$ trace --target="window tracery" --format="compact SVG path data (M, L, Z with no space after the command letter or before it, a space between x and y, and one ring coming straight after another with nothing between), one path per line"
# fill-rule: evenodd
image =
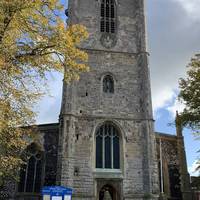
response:
M96 135L96 168L111 169L120 169L120 140L118 131L113 125L109 123L105 123L97 130Z
M43 156L43 152L37 149L39 148L34 144L31 144L27 149L24 156L27 161L25 165L24 163L21 167L20 174L20 180L18 188L18 191L21 192L39 193L41 189L41 182L42 172L43 164L42 166Z
M116 16L115 16L116 14L115 9L116 11L115 1L113 0L101 0L101 21L100 28L101 32L110 33L115 33L116 25L115 20Z

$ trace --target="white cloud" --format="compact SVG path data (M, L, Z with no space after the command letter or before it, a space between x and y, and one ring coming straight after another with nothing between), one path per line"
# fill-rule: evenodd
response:
M159 118L159 109L164 109L168 111L171 116L171 118L175 118L176 114L176 111L180 112L178 113L182 112L185 106L180 102L178 100L177 94L177 90L174 89L169 87L162 87L164 88L160 88L160 90L154 93L156 94L152 96L153 102L153 108L154 114L156 119Z
M167 106L173 99L176 95L172 88L165 86L163 86L162 90L159 90L161 91L155 93L152 98L153 103L153 107L154 113L159 109Z
M183 111L184 107L185 107L184 104L180 103L177 98L176 98L172 105L168 106L166 109L169 111L173 118L176 116L176 111L180 112L179 113Z
M155 119L159 118L160 109L164 109L170 113L172 118L175 116L175 110L181 111L184 107L174 100L177 98L178 80L186 75L186 67L192 56L199 51L199 38L200 26L197 25L197 18L200 22L200 0L170 0L166 1L152 0L147 1L148 7L148 28L150 59L150 63L153 107Z
M199 13L200 8L200 4L199 0L173 0L179 2L181 5L185 10L190 17L194 19L200 20L200 11Z
M59 113L60 109L62 94L62 74L54 72L55 73L48 74L48 84L49 94L52 96L47 95L42 98L35 107L34 109L38 114L36 121L37 124L50 123L58 122Z
M196 171L196 170L198 166L198 160L195 160L192 164L192 165L188 167L188 170L191 176L199 176L200 174L200 172Z

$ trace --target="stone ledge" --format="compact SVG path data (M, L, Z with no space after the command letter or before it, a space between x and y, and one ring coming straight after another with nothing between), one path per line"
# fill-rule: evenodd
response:
M111 169L112 170L108 169L97 169L93 172L94 178L99 179L122 179L124 178L121 170L117 170Z

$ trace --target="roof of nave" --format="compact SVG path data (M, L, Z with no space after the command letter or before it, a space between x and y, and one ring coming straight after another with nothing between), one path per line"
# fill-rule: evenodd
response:
M172 134L167 133L155 132L156 136L157 139L162 138L163 139L172 140L176 140L177 138L177 136Z

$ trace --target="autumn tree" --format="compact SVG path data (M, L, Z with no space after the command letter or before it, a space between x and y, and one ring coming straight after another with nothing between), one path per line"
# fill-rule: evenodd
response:
M191 128L198 133L199 133L200 129L200 54L199 54L192 58L190 64L189 62L187 73L187 77L185 78L180 79L179 85L180 89L179 100L185 104L185 108L181 115L181 120L183 125Z
M52 70L64 72L64 80L69 81L79 78L80 73L88 70L87 61L87 54L78 48L81 42L86 39L88 35L86 29L80 25L67 26L61 17L64 12L63 7L58 0L36 0L32 1L28 0L1 0L0 3L0 184L6 177L15 178L21 162L20 154L27 145L26 139L29 132L27 128L22 128L34 123L35 114L33 111L33 106L44 93L47 82L46 74Z

